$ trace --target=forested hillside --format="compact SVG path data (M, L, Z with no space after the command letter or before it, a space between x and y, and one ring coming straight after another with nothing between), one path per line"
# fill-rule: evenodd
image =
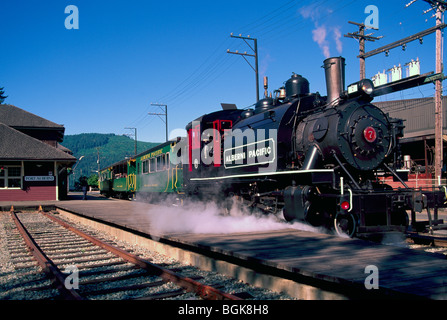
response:
M62 145L71 150L76 158L84 156L75 169L74 175L76 180L82 175L89 177L92 174L96 174L98 167L102 168L121 160L125 159L126 156L133 156L135 153L135 141L131 138L127 136L111 134L87 133L73 135L65 135ZM137 146L137 152L140 153L160 143L155 143L138 141ZM98 163L98 156L99 158L99 166Z

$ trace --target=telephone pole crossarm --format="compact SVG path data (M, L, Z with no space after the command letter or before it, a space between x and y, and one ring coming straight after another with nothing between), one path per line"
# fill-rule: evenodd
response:
M241 53L237 51L233 52L228 49L227 52L227 53L240 55L243 56L247 56L256 57L256 55L252 54L248 54L247 52Z

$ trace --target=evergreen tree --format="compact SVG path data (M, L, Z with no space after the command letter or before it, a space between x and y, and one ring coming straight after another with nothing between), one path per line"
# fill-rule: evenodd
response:
M3 104L4 100L9 96L5 96L4 93L5 93L4 91L4 87L0 87L0 104Z

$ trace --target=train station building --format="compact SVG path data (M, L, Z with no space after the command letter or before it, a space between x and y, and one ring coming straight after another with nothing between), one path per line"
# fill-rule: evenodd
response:
M12 105L0 104L0 201L32 201L59 200L64 199L67 195L68 170L77 161L70 151L59 143L63 141L65 129L63 125L57 124Z
M394 118L404 119L404 136L401 140L402 146L402 155L407 156L405 165L410 172L422 178L435 179L434 174L435 140L435 105L433 97L410 99L381 102L372 102ZM443 140L443 159L442 178L446 178L447 146L447 118L444 111L442 130ZM442 96L442 110L446 110L447 106L447 96Z

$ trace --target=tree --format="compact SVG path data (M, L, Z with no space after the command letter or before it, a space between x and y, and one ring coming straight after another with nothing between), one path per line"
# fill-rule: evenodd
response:
M94 174L92 174L88 179L88 185L91 187L97 188L98 186L98 175Z
M4 91L4 87L0 87L0 103L1 105L8 96L5 96L4 93L5 93Z

